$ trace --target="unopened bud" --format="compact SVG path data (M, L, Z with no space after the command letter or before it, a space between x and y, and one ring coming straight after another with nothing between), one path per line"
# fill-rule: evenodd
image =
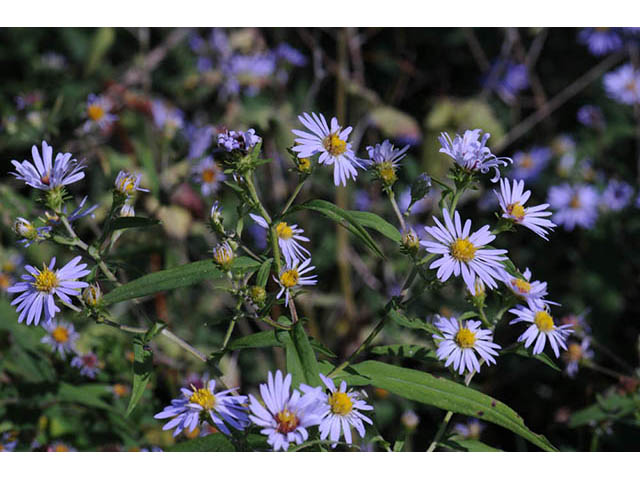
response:
M13 228L14 232L19 236L26 239L30 240L34 240L38 235L37 230L32 223L25 219L21 217L17 217L14 223Z
M251 299L254 304L258 305L263 305L266 299L266 291L263 287L255 285L250 288L249 293Z
M411 202L412 204L421 200L430 192L432 183L431 181L431 177L425 173L421 173L414 181L411 187Z
M232 248L228 242L223 243L219 244L213 248L213 258L216 264L218 264L223 270L228 270L231 266L235 257L235 254Z
M91 284L84 289L82 295L85 302L88 306L93 307L97 306L100 301L102 297L102 293L100 287L96 284Z
M402 242L404 247L412 254L414 254L418 252L420 244L419 243L419 239L416 233L413 229L409 229L403 233L402 238Z

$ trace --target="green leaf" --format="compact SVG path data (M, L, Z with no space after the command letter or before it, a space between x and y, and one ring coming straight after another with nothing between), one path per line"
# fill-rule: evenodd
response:
M370 212L352 210L348 212L363 226L375 230L396 243L400 243L402 240L402 236L399 230L393 225L374 213Z
M286 371L292 375L292 387L297 388L302 383L306 383L306 377L299 354L291 336L290 332L286 331L276 333L278 337L284 345L285 351Z
M309 337L309 341L312 347L315 351L331 358L336 358L337 356L336 354L323 344L321 342L310 336Z
M611 394L605 397L599 396L597 398L598 402L572 414L569 421L569 427L574 428L590 424L592 422L599 422L607 420L620 418L630 414L635 411L640 409L640 399L634 399L633 397L616 394Z
M476 439L468 439L458 436L454 436L446 441L439 443L440 446L457 451L466 452L501 452L502 450L492 447Z
M347 367L332 378L337 383L344 381L350 386L367 386L371 384L371 379L357 374L351 367ZM327 376L335 369L334 365L326 361L319 361L319 368L321 374Z
M316 356L301 321L298 321L293 327L290 333L298 356L299 356L301 365L303 369L307 384L311 386L319 386L321 382L319 375L319 369Z
M209 435L178 443L167 449L167 451L174 452L231 452L236 451L235 447L225 435L221 433L215 433Z
M85 69L86 74L91 74L102 60L104 56L113 44L115 40L115 30L110 27L106 27L102 28L99 28L95 33L92 40L90 54Z
M530 358L535 359L541 362L555 370L561 373L562 369L556 365L553 361L547 354L543 353L536 355L533 354L521 344L514 345L516 346L506 348L500 351L500 355L509 354L515 354L526 358Z
M275 330L269 330L248 335L234 340L229 343L227 347L228 350L236 350L254 348L279 347L283 347L283 344L277 336Z
M437 357L434 351L422 345L406 344L391 344L393 345L375 346L368 351L376 355L385 355L412 359L425 362L426 361L438 361Z
M351 212L346 211L327 201L316 199L304 203L291 210L289 212L302 208L319 212L344 227L357 237L369 248L380 257L384 257L382 252L369 234Z
M103 301L106 306L124 301L149 295L162 291L189 286L207 279L218 279L223 277L224 273L210 260L199 261L148 274L116 288L103 297ZM258 262L247 257L239 257L234 260L232 269L238 271L255 268L259 266Z
M111 223L111 230L116 230L134 228L145 228L154 226L160 224L159 220L143 217L119 217Z
M126 416L130 415L140 400L145 390L153 370L153 354L151 350L145 347L144 339L140 336L136 335L133 340L134 363L133 366L133 383L131 395L127 409Z
M362 375L369 377L375 387L382 388L402 397L456 413L475 417L501 426L508 429L546 451L552 451L556 450L543 435L535 434L526 427L521 417L505 404L471 388L443 378L437 378L427 373L391 365L375 361L366 361L352 366L355 371Z
M63 382L59 385L57 397L60 402L64 402L78 404L93 408L96 408L109 411L117 411L116 409L104 401L100 397L109 393L108 386L95 384L79 385L73 385Z
M258 271L256 279L256 285L260 286L264 288L267 284L270 270L273 262L273 258L270 258L263 262Z
M432 324L423 320L415 318L410 319L403 314L397 310L391 309L388 313L389 317L397 324L403 327L413 329L426 331L432 334L440 334L439 330Z

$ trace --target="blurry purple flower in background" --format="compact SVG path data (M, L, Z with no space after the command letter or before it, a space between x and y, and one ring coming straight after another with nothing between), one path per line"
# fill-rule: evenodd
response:
M186 130L187 138L189 142L189 149L188 158L193 159L197 159L203 156L208 148L211 146L213 139L214 131L214 127L210 125L206 125L201 127L197 127L194 125L189 125Z
M411 214L418 214L423 213L431 209L433 202L434 190L431 190L423 199L419 200L413 205L411 210ZM398 206L402 213L406 212L410 204L411 200L411 189L412 188L408 187L400 193L397 198Z
M560 156L564 155L568 153L575 153L576 147L576 143L572 136L568 134L560 134L553 139L550 145L551 150L555 155Z
M527 151L519 151L514 154L513 159L513 169L508 176L513 179L522 180L534 180L542 171L547 165L552 155L551 149L547 147L534 147Z
M484 80L485 87L495 91L502 97L504 101L510 103L514 101L520 92L528 88L529 84L528 73L526 65L506 60L496 60Z
M285 61L291 64L291 65L300 67L307 65L307 60L306 56L296 49L287 43L283 42L278 45L275 50L275 54L277 58Z
M605 90L608 96L618 102L631 105L640 102L640 71L635 69L630 63L626 63L614 71L604 75L603 82Z
M601 56L620 49L623 45L622 40L616 28L596 27L598 28L585 28L581 30L578 36L579 42L586 45L591 53L597 56Z
M364 190L356 190L354 194L353 203L356 210L363 211L369 211L371 207L372 201L370 194Z
M58 71L63 69L67 66L67 62L66 58L62 55L56 52L51 51L43 54L40 58L40 62L43 67L51 70Z
M169 105L163 101L157 99L152 102L151 109L154 123L157 128L171 134L175 133L175 131L183 127L184 123L184 113L179 109Z
M87 119L83 126L83 131L88 132L97 127L99 130L106 130L118 119L117 115L110 113L113 107L112 103L105 95L96 95L92 93L88 95L86 113Z
M611 179L608 183L600 198L600 204L603 209L608 209L614 211L618 211L629 205L634 194L634 188L628 183L614 179Z
M556 212L551 219L558 224L563 226L568 231L572 231L576 226L589 229L593 227L598 216L598 194L596 190L593 186L585 184L577 185L573 186L567 183L557 186L553 186L549 189L548 196L548 202Z
M605 123L604 116L600 107L592 105L584 105L578 110L577 114L577 118L579 122L588 127L591 127L597 129L602 129L605 127Z
M81 375L85 376L92 379L101 371L98 364L98 359L95 353L90 352L85 354L79 354L74 357L71 362L71 366L79 369Z

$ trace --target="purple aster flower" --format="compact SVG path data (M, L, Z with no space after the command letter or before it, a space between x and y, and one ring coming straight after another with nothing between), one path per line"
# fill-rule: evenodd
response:
M614 51L621 49L623 45L623 42L616 28L596 27L598 28L585 28L581 30L578 36L579 42L586 45L591 53L597 56L601 56Z
M278 278L272 277L281 288L276 298L278 299L285 293L285 305L287 306L292 294L303 286L314 285L317 283L317 275L313 275L303 276L316 268L312 265L310 265L311 259L310 257L302 261L296 260L283 266Z
M489 365L497 363L495 358L498 354L497 350L502 349L499 345L493 342L493 331L486 329L482 329L480 321L470 320L463 322L453 318L438 317L434 325L441 331L442 335L432 335L438 347L436 353L439 360L446 360L445 367L452 365L455 371L462 375L466 372L480 372L480 365L476 353Z
M384 140L383 144L378 144L366 147L369 156L369 160L363 159L363 162L371 168L384 183L385 185L390 186L397 180L396 170L402 160L406 155L409 145L397 150L389 140Z
M191 432L202 425L210 422L218 429L228 435L232 434L226 424L238 430L242 430L249 424L245 404L248 397L240 395L232 395L233 389L225 390L215 393L216 380L209 380L206 385L198 388L192 384L191 389L181 388L182 395L178 398L172 400L170 406L165 407L163 411L155 415L155 419L172 419L163 426L163 430L175 429L174 438L184 430Z
M278 240L278 244L287 264L293 265L296 261L301 262L311 254L308 250L299 243L302 242L309 242L309 238L303 235L304 231L302 228L298 228L297 224L289 224L280 220L275 226L275 230ZM258 225L266 230L269 230L269 225L263 217L251 213L250 216Z
M306 56L296 49L287 43L283 42L278 45L275 50L275 54L278 59L281 59L295 66L301 67L307 65L307 60Z
M505 166L512 162L511 158L503 157L496 157L485 144L490 137L490 133L485 133L480 140L481 129L474 130L466 130L462 137L457 133L453 142L447 132L442 132L438 138L442 148L438 151L449 156L462 168L468 171L479 171L484 174L488 173L490 169L494 169L495 175L490 181L497 182L500 176L499 166Z
M510 178L518 180L534 180L542 171L547 165L552 155L551 149L544 147L534 147L528 151L520 151L515 153L513 157L513 168L509 174Z
M494 190L494 192L498 198L502 212L502 217L506 218L531 230L547 241L547 230L552 230L556 225L545 217L551 216L552 212L545 210L549 207L549 203L536 206L524 207L524 205L530 197L531 191L524 191L524 181L513 180L512 187L508 179L500 179L500 193Z
M44 324L43 327L48 333L41 339L41 342L50 345L54 353L57 353L64 359L67 353L75 352L76 346L75 344L80 335L75 330L73 325L67 322L52 320L49 322Z
M634 188L627 182L611 179L608 183L600 198L600 204L604 210L618 211L629 205L634 195Z
M328 394L306 385L301 385L301 389L304 393L317 395L317 412L321 418L319 426L320 437L322 441L328 438L333 442L338 442L343 434L346 443L350 445L353 443L351 428L352 426L362 439L365 435L365 428L364 423L372 424L372 420L360 412L373 410L373 406L366 403L362 398L367 396L361 391L347 390L347 383L343 380L337 389L332 379L320 374L320 378L328 390ZM332 447L337 446L333 443Z
M151 108L154 123L159 130L163 130L168 136L173 136L174 132L183 127L184 121L184 115L182 111L160 100L155 99L152 103Z
M88 132L96 127L103 131L109 128L118 117L114 114L110 113L113 107L112 102L106 97L102 95L96 95L92 93L88 95L86 115L88 119L83 126L84 131Z
M599 129L603 129L605 126L605 122L604 117L602 111L599 106L589 105L584 105L578 110L577 114L577 118L579 122L588 127Z
M228 131L221 133L219 133L217 138L218 146L229 152L237 150L247 153L258 143L262 142L262 138L256 134L254 129L249 129L246 131Z
M100 371L96 354L92 352L89 352L84 354L77 354L72 360L70 364L71 366L80 370L80 374L87 377L93 380Z
M130 196L136 192L136 191L149 192L149 189L144 189L139 186L142 178L142 174L133 174L126 171L121 170L118 174L115 180L114 184L117 191L123 195Z
M513 102L520 92L529 87L528 71L526 65L520 64L508 63L505 69L505 72L502 79L498 82L497 89L505 98L508 102Z
M210 125L206 125L202 127L196 127L192 125L188 127L186 132L189 143L189 148L188 159L198 159L204 155L206 151L212 144L214 132L214 128Z
M532 272L527 268L522 275L524 278L512 275L505 271L502 280L513 293L517 297L527 302L528 306L533 309L540 305L552 304L557 305L557 303L543 299L547 294L547 282L535 281L531 281Z
M13 227L14 232L19 236L23 238L17 242L22 244L25 248L29 247L34 241L40 241L44 240L52 229L51 226L36 227L26 219L22 217L17 217Z
M287 450L290 443L300 444L307 440L309 436L307 428L320 424L320 417L318 406L318 397L320 393L320 388L310 389L304 395L295 389L291 393L291 374L287 374L285 378L279 369L275 376L269 371L267 384L260 384L260 392L263 404L252 395L249 395L250 420L258 426L262 428L261 433L268 436L267 443L272 446L274 450Z
M67 452L76 452L77 450L73 447L65 443L60 441L56 441L47 447L47 452L54 452L58 453Z
M198 163L192 167L192 174L195 181L201 185L201 191L203 195L208 196L216 192L218 189L222 181L226 180L226 177L222 170L211 156L207 156Z
M608 96L621 103L631 105L640 102L640 71L635 69L629 62L621 66L616 70L604 75L603 82L605 90Z
M77 207L69 214L67 214L67 207L63 205L63 214L66 215L70 223L72 223L79 219L90 215L93 217L93 212L100 206L97 204L84 208L89 197L85 196ZM49 212L45 212L45 215L49 224L56 225L60 225L60 217L56 214L50 214Z
M580 363L585 359L589 359L593 358L594 354L593 350L590 347L590 339L585 336L580 343L576 342L569 342L567 352L565 352L563 356L566 363L565 371L569 377L574 378L578 371Z
M297 152L299 158L308 158L319 153L319 164L334 165L334 184L346 186L347 179L355 180L358 174L356 167L364 168L363 161L355 156L351 144L347 141L353 127L341 128L336 117L332 118L330 128L323 114L313 114L304 113L297 118L309 131L291 130L296 136L293 151Z
M557 359L560 355L559 348L567 350L565 340L572 331L571 327L567 325L556 326L552 318L546 305L540 304L533 309L522 306L517 307L508 311L517 317L509 323L510 325L522 322L531 324L527 329L517 340L523 342L526 349L535 342L532 352L535 355L542 353L547 340L548 340Z
M0 453L5 452L13 452L17 444L17 436L12 432L4 432L0 438Z
M548 196L548 202L556 212L551 218L555 223L564 226L565 230L572 231L576 226L589 229L593 226L598 216L598 194L594 187L585 184L573 186L566 183L558 186L553 186L549 189Z
M485 424L477 419L473 418L466 423L456 423L453 428L456 433L467 439L474 439L476 440L480 438L482 431L486 428Z
M72 304L71 296L79 296L81 288L88 286L88 283L77 280L90 273L86 264L80 264L82 257L77 256L60 269L53 270L57 258L52 258L48 266L44 265L41 271L30 265L24 267L30 275L22 275L22 282L18 282L7 290L11 293L21 293L18 297L14 299L11 305L17 305L16 310L20 314L18 319L19 323L26 319L27 326L33 323L38 326L43 314L46 322L50 322L61 309L55 305L54 295L64 302Z
M435 241L421 241L420 243L430 253L442 256L430 264L430 269L438 268L437 277L442 282L447 281L452 274L457 277L461 275L469 291L475 294L475 281L477 277L491 288L497 288L496 280L501 280L504 270L504 266L501 262L506 259L507 250L486 248L487 245L495 239L495 235L490 233L490 228L487 224L475 232L471 233L471 220L466 220L463 227L458 211L455 211L452 219L447 209L443 209L444 226L436 217L432 217L437 226L423 228Z
M42 143L42 158L35 144L32 148L32 152L33 164L26 160L20 163L15 160L11 162L18 172L9 172L30 186L37 189L44 190L50 190L74 183L84 178L85 174L81 170L86 167L73 158L71 153L58 153L53 161L53 148L44 141Z

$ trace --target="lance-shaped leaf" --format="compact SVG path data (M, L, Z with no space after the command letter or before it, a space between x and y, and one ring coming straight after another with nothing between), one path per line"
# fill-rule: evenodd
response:
M130 415L140 400L145 390L153 370L153 353L146 345L142 336L136 335L133 340L133 351L134 355L133 374L133 385L131 395L127 409L126 416Z
M527 428L519 415L505 404L491 397L473 389L444 378L437 378L427 373L374 361L366 361L352 366L353 370L364 376L368 376L375 387L382 388L402 397L440 408L494 423L508 429L546 451L556 451L553 445L542 435L536 434Z
M402 241L402 236L399 230L393 225L374 213L370 212L352 210L348 212L363 226L375 230L393 241L399 243Z
M525 348L523 344L518 344L514 346L506 348L500 351L500 355L509 354L515 354L527 358L532 358L537 360L557 371L562 371L546 353L542 353L535 355Z

